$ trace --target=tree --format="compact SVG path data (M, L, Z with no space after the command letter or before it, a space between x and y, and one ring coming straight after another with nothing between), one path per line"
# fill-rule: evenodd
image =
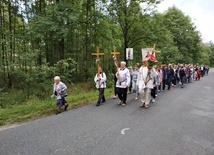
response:
M144 1L136 0L130 0L132 1L124 0L112 0L109 5L108 8L109 12L113 19L116 24L120 26L120 29L123 40L123 52L124 60L126 60L126 48L131 47L135 47L140 44L145 40L146 40L146 36L144 36L141 26L142 26L142 21L143 21L145 16L144 15L147 11L151 11L152 6L156 6L155 5L160 3L162 1L158 0L142 0ZM141 8L141 3L143 7L144 6L145 7ZM147 24L145 23L143 23L143 24Z
M174 62L178 62L181 56L179 52L178 54L178 49L175 44L174 42L172 33L169 31L165 25L164 21L165 19L163 14L158 14L158 13L151 16L149 16L148 25L150 26L147 26L146 31L147 38L145 42L150 48L155 42L156 44L156 49L161 50L161 53L156 54L158 60L160 64L163 63L165 64Z
M214 43L210 41L207 45L209 47L210 51L210 55L209 59L211 67L212 66L214 66Z
M169 8L165 14L165 18L164 22L168 30L172 33L174 42L177 47L178 47L178 51L182 56L179 61L185 63L195 63L199 60L198 54L199 56L198 41L199 43L201 39L197 30L196 32L196 28L192 22L189 16L185 16L183 12L175 7L171 7L173 8Z

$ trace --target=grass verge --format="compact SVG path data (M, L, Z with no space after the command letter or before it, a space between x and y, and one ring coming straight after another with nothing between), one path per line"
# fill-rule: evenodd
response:
M41 101L42 100L36 99L32 99L20 105L15 105L11 107L3 108L0 109L0 126L7 125L14 123L18 123L39 118L51 115L53 115L56 109L56 99L49 99ZM69 105L69 109L73 109L90 103L96 100L98 96L98 91L94 89L90 91L82 90L78 92L70 92L68 97L66 99ZM113 90L111 89L105 89L105 94L107 97L113 94ZM77 89L79 88L74 88Z

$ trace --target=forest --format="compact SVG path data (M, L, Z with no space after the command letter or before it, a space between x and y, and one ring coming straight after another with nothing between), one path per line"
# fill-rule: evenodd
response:
M212 66L214 65L214 43L210 42L203 42L201 35L193 21L190 17L174 6L170 8L164 13L158 13L157 8L162 0L1 0L0 3L0 101L0 108L6 106L11 103L1 102L5 96L13 92L19 92L20 101L16 102L23 102L30 98L35 98L44 99L50 96L52 90L53 76L58 75L67 83L73 83L73 85L78 83L93 82L93 78L96 73L96 65L95 58L90 54L96 51L96 46L99 46L100 51L106 53L101 59L101 65L109 78L110 82L115 69L111 54L114 45L120 53L118 60L125 60L125 56L126 48L134 48L134 60L128 62L128 65L133 65L137 62L141 62L141 48L152 47L156 42L156 49L162 52L157 54L158 64L177 63L202 64ZM91 84L93 88L95 84Z

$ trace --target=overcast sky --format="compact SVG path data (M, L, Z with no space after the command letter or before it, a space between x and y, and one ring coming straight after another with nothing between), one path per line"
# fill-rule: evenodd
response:
M168 8L173 6L174 5L183 12L185 13L183 14L190 16L195 24L197 28L201 33L203 41L206 42L210 41L214 42L214 0L165 0L160 4L158 6L158 10L159 12L163 12L167 10Z

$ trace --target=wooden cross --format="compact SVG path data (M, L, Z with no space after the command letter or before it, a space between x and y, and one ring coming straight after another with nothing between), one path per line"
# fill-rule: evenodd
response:
M114 61L115 66L116 66L118 76L118 80L120 84L120 82L119 69L116 55L119 55L120 53L121 52L116 52L115 46L113 46L113 52L110 53L113 55L112 57Z
M156 53L160 53L162 51L159 51L155 50L156 44L155 42L153 46L153 51Z
M100 47L96 46L96 53L91 53L91 55L96 56L98 57L96 57L97 67L97 76L99 80L98 79L98 83L99 89L101 87L100 78L100 64L99 66L100 57L98 56L104 56L104 53L100 53L99 48Z
M113 52L110 53L113 54L115 56L120 54L120 52L116 52L115 46L113 46Z
M117 56L115 56L120 54L120 52L116 52L115 46L113 46L113 52L110 53L113 55L112 57L115 63L115 65L117 68L118 71L117 59Z

